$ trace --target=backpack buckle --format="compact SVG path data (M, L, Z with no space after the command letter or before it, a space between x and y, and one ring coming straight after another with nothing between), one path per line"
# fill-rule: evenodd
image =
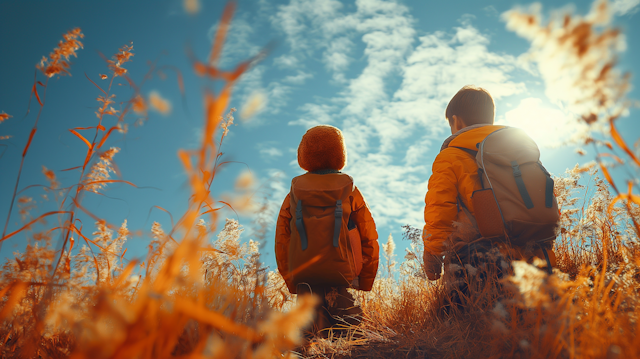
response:
M521 177L522 174L519 168L519 166L517 162L516 161L512 161L511 164L511 166L513 170L513 175L516 177Z
M335 218L341 218L343 214L342 201L340 200L339 199L336 203L336 207L334 215L335 215Z

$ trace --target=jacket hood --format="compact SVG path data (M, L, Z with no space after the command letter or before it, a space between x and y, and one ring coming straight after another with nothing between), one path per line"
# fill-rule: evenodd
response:
M489 125L481 124L479 125L474 125L466 127L446 139L441 147L441 151L448 147L459 147L469 149L474 151L478 150L477 144L483 141L488 135L497 130L507 126L495 125Z
M347 160L347 154L343 134L338 128L327 125L320 125L309 129L303 136L298 149L298 162L301 168L309 172L328 170L341 170L346 166Z

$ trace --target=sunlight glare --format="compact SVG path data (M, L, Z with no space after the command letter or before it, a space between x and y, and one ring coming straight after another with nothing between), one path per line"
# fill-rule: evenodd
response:
M518 106L514 109L506 112L504 120L497 121L496 124L512 126L523 129L540 147L556 147L569 142L577 138L586 128L583 129L583 124L570 118L561 109L544 106L542 99L530 97L522 100Z

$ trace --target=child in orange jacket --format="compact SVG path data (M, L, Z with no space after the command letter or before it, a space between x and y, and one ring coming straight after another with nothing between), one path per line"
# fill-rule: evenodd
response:
M481 236L476 228L456 229L453 223L465 224L475 224L475 209L471 199L474 192L482 188L477 165L474 152L478 150L477 146L490 134L505 126L494 125L495 105L492 96L485 89L471 85L464 87L452 98L447 107L445 115L449 123L452 135L445 140L433 163L431 176L428 183L428 191L425 198L423 241L424 241L424 266L427 277L431 280L436 280L441 276L442 258L446 252L458 252L469 244ZM501 246L499 250L513 259L531 261L534 257L545 258L541 248L537 248L531 253L526 253L518 248L508 248ZM546 249L550 258L551 266L555 265L555 255L551 246Z
M341 318L349 322L349 318L361 314L360 308L355 306L353 297L345 289L349 287L366 291L371 291L377 273L379 254L378 236L373 218L365 200L349 175L339 172L346 166L347 156L342 131L332 126L323 125L311 128L304 135L298 148L298 164L308 172L293 179L290 192L283 201L277 221L275 247L278 269L292 294L312 293L320 296L321 302L314 325L314 331L321 330L334 324Z

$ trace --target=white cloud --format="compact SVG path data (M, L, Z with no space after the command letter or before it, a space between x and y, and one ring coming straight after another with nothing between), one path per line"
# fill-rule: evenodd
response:
M458 20L459 23L465 26L469 26L471 25L473 20L476 19L476 16L472 14L463 14Z
M274 231L279 211L284 200L290 189L290 179L286 178L286 174L280 170L274 169L266 169L265 176L260 178L258 182L260 184L258 191L254 194L255 200L261 203L261 208L252 219L249 226L252 230L252 235L254 238L264 236L267 231ZM261 248L261 253L268 253L274 249L271 245L264 252ZM266 246L267 242L274 243L268 238L263 238L267 240L260 245Z
M268 158L279 157L283 155L282 151L281 150L274 147L270 147L268 148L264 148L260 150L260 153L263 158Z
M488 17L497 17L499 16L499 12L497 10L493 5L490 5L485 7L484 6L483 10Z
M425 158L428 152L431 147L432 141L428 137L423 137L418 141L410 145L407 150L404 158L404 162L408 165L416 165L420 163L427 163L431 162L431 159Z
M276 147L277 143L271 142L264 142L266 143L261 143L257 145L261 158L266 161L270 161L277 157L283 156L283 152L281 148Z
M343 7L342 2L335 0L291 0L289 4L285 5L279 5L276 13L272 18L272 23L281 29L286 34L286 40L293 52L310 50L308 36L316 34L319 28L330 28L331 19L335 18L338 10Z
M308 128L318 125L327 124L333 124L334 120L330 113L335 111L335 107L329 105L323 104L318 104L308 103L298 108L299 111L303 111L305 114L297 120L288 122L289 125L299 125Z
M273 63L280 68L295 68L301 65L307 58L314 58L313 54L318 48L323 52L321 56L326 68L332 72L334 80L338 82L345 82L343 73L353 60L349 55L354 45L350 37L354 35L355 28L359 21L356 14L344 14L340 12L343 8L342 2L335 0L291 0L288 4L278 6L278 11L271 18L272 25L282 31L290 48L290 53L277 58Z
M291 91L291 87L277 82L271 82L267 89L268 93L268 111L273 114L279 113L281 108L287 105L288 95Z
M425 174L426 166L411 166L396 164L392 156L378 153L370 153L353 160L351 157L345 171L353 176L355 183L359 188L370 206L375 219L378 226L410 224L414 226L421 226L423 221L424 199L427 189L427 178Z
M288 76L283 79L283 82L289 83L291 84L300 85L305 83L307 79L313 78L313 76L311 73L307 73L303 71L298 70L296 74L297 75L292 75Z
M347 36L332 39L329 43L327 49L323 54L323 60L325 67L333 73L334 80L338 82L345 82L344 72L352 61L352 58L348 55L354 45L352 41Z
M299 66L299 61L297 57L292 55L285 54L275 58L273 62L275 66L281 69L286 69L295 68Z
M378 103L387 99L387 95L384 87L385 79L399 69L404 62L404 58L411 49L414 41L415 31L411 26L413 21L408 14L408 8L393 2L385 2L377 0L371 1L357 1L358 15L364 17L356 27L359 32L364 33L361 40L366 46L364 53L367 58L367 65L358 77L350 81L347 91L347 105L343 111L347 115L365 116Z
M633 14L637 12L640 4L640 0L615 0L610 3L611 8L616 15L621 16L628 14Z

